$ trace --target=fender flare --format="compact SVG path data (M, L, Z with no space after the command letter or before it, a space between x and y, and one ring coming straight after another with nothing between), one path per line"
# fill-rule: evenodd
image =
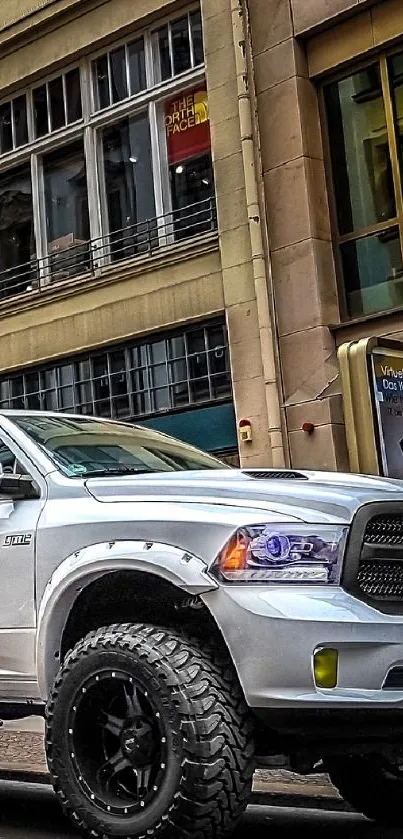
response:
M110 541L88 546L67 557L57 568L48 582L39 606L36 653L38 680L41 697L46 701L59 666L57 654L60 649L60 642L68 617L77 597L90 584L106 574L116 571L138 571L149 574L168 582L192 595L202 594L218 588L218 584L207 573L207 565L199 558L179 548L167 544L138 541Z

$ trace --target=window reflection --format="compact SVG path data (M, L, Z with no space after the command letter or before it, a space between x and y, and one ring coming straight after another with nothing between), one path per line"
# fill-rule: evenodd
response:
M373 224L396 217L396 210L384 105L381 86L379 65L373 66L326 87L326 99L333 170L338 213L339 233L343 234L359 230Z
M29 167L14 169L9 173L0 175L0 297L6 297L11 294L31 289L36 278L33 260L36 254L33 221L33 210L31 177Z
M55 366L16 375L0 380L0 404L1 408L38 406L42 409L66 411L127 419L188 407L193 404L231 398L231 386L225 325L215 322L196 328L164 336L139 344L115 347L103 352L96 352Z
M103 147L104 169L111 248L113 257L119 259L133 256L149 247L150 241L148 220L155 218L154 185L152 171L150 134L147 115L143 115L125 119L103 131Z
M86 170L83 143L76 143L45 156L43 161L48 251L50 255L48 267L54 279L60 279L80 273L88 267L89 253L88 241L90 237Z
M397 227L383 233L347 242L341 245L341 253L343 265L346 290L350 312L352 316L359 316L366 313L388 310L403 305L403 270L399 231Z

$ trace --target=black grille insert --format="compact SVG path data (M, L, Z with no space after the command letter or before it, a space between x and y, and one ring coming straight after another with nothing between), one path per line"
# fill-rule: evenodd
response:
M396 666L389 672L383 686L383 689L388 690L399 690L403 689L403 666Z
M369 597L376 599L399 599L403 597L403 561L368 560L360 562L357 577L357 582L362 592Z
M403 545L403 515L382 515L373 517L368 523L365 531L364 540L367 544L388 545Z
M267 480L308 480L307 476L301 473L295 471L279 470L263 470L249 471L243 470L243 473L249 477L256 479Z

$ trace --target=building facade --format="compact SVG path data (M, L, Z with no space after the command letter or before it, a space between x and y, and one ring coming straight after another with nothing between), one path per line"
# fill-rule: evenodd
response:
M341 392L338 384L337 347L346 340L369 334L403 335L402 290L403 195L401 173L403 122L403 8L400 0L247 0L205 0L190 3L140 0L16 0L0 12L0 407L71 411L140 422L178 436L243 466L349 468Z

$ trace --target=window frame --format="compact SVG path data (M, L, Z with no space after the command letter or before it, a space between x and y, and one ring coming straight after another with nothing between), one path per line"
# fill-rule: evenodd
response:
M164 104L184 92L206 82L204 62L164 81L155 82L153 36L160 28L187 15L190 29L190 15L200 9L200 3L195 2L171 15L167 14L148 26L135 29L124 37L113 40L96 50L49 73L45 73L27 86L0 98L0 106L25 94L27 103L28 143L0 156L0 176L26 163L31 171L36 259L38 263L38 282L40 289L52 282L49 251L46 233L46 215L44 197L43 161L47 153L66 147L78 140L83 140L87 172L87 184L90 233L89 251L94 271L111 264L107 203L102 163L102 130L126 118L147 112L150 131L150 145L158 241L167 245L174 241L174 236L166 232L172 225L171 219L172 208L166 138L164 128ZM130 44L144 37L145 57L146 89L102 109L97 108L96 79L93 70L96 59L123 46ZM35 89L69 73L78 68L80 74L82 109L82 119L35 139L33 95ZM50 125L50 112L48 103L48 121Z
M121 343L115 343L53 360L49 362L11 371L0 376L0 388L4 397L0 404L0 410L47 410L113 418L118 421L143 422L155 417L161 417L229 402L233 398L231 368L229 354L228 332L224 317L188 324L180 328L153 333ZM205 357L206 373L198 377L192 376L191 359L198 355ZM212 371L211 356L220 349L226 354L225 370L217 372ZM208 396L199 400L192 398L192 385L207 380ZM203 332L203 349L197 352L189 348L188 336L196 332ZM113 393L113 378L125 374L126 393ZM218 396L214 394L214 384L222 376L227 378L228 392ZM127 399L129 413L122 415L115 414L113 406L119 398ZM174 391L180 384L188 396L182 404L175 404ZM111 363L115 353L123 353L124 363L122 370L114 370ZM103 397L97 394L96 383L107 377L108 396ZM221 331L223 343L214 347L210 346L211 336L218 327ZM172 355L170 348L174 339L181 339L184 353ZM163 343L163 359L155 359L152 354L152 346L157 343ZM171 373L177 363L183 363L186 373L184 378L177 378ZM166 390L168 405L157 408L157 397L160 390ZM153 371L160 367L164 368L165 374L163 383L154 382ZM38 387L35 391L27 386L28 376L37 375ZM109 411L106 415L96 411L96 406L103 402L109 402ZM64 406L62 398L67 389L72 390L72 403ZM105 373L95 373L95 365L101 359L105 360ZM148 410L138 411L136 407L138 397L143 397ZM61 373L62 367L71 367L71 379L64 380ZM12 384L15 380L23 387L19 395L13 395ZM46 394L51 394L55 407L49 408L45 405ZM77 375L78 365L86 363L89 372ZM52 375L52 386L44 386L44 374ZM29 396L40 401L40 408L28 404ZM142 386L136 386L136 371L144 377ZM134 352L140 350L140 364L134 361ZM83 385L91 395L90 399L84 397ZM90 414L81 409L85 406L91 407ZM23 402L24 408L18 404L19 399Z
M341 254L341 246L345 243L358 241L375 234L398 228L403 263L403 159L401 164L399 157L397 125L396 125L392 83L389 68L389 60L396 55L403 54L403 45L400 44L389 50L358 62L350 63L337 73L330 74L322 79L319 89L319 104L321 128L324 150L325 173L331 222L332 242L335 265L340 317L342 323L359 321L376 318L388 312L403 310L403 305L384 310L372 312L357 316L351 315L349 311ZM394 194L396 205L396 216L386 221L369 225L359 230L340 235L338 218L337 205L331 154L331 144L325 98L325 88L329 85L343 80L370 67L376 63L380 68L381 90L385 111L386 132L390 156Z

